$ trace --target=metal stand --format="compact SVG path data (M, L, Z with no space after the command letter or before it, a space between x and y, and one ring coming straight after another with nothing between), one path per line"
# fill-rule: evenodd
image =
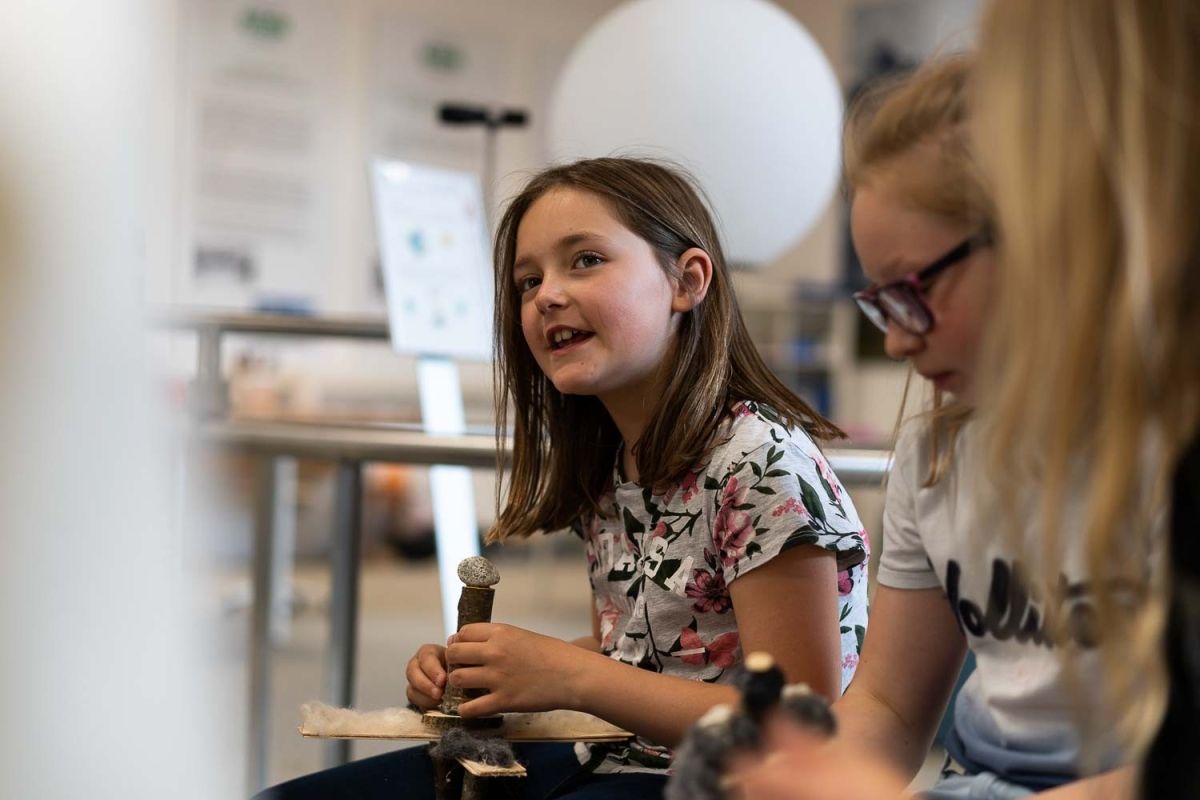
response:
M438 465L430 468L430 477L444 630L448 636L457 630L457 605L460 582L457 575L457 565L465 558L479 555L478 530L470 469L460 466ZM458 435L466 432L461 383L456 365L451 359L421 356L417 365L418 383L423 423L429 434Z
M270 627L272 592L273 519L275 508L275 474L274 457L264 456L258 460L257 477L258 495L255 507L253 571L254 585L251 628L249 646L250 653L248 749L246 783L251 793L265 787L267 776L270 681Z
M332 706L345 707L353 705L357 642L358 594L361 546L361 523L362 465L359 461L341 460L337 467L336 502L331 557L330 641L327 657L326 699ZM325 742L323 761L326 767L338 766L350 760L350 740L338 739Z
M527 111L520 109L495 109L481 106L446 103L439 107L439 119L444 124L456 126L471 125L483 125L485 133L482 176L483 182L484 211L490 216L494 213L494 176L496 160L496 134L501 127L525 127L530 119Z

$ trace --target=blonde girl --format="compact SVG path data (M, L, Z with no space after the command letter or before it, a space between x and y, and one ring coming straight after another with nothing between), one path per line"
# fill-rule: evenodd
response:
M867 97L852 114L847 127L846 170L854 245L872 286L857 297L865 313L885 330L887 352L905 360L934 387L935 408L902 428L887 489L881 559L871 627L856 680L833 707L839 722L838 749L853 743L864 763L889 765L890 770L864 769L840 787L838 797L895 796L923 764L968 648L977 666L959 693L946 745L947 761L926 798L1016 798L1053 787L1088 786L1087 775L1120 767L1130 756L1106 736L1108 717L1098 703L1080 713L1061 652L1077 652L1075 677L1093 683L1098 672L1093 629L1079 623L1094 611L1087 572L1067 554L1045 565L1062 594L1041 589L1041 568L1031 568L1020 542L1040 532L1036 518L1016 516L1016 534L980 498L982 479L977 412L988 397L984 351L999 283L989 194L973 154L969 123L972 58L961 56L931 62L909 77ZM746 790L751 796L820 797L831 781L788 782L783 769L845 772L845 762L826 769L810 743L796 742L789 757L745 777ZM1029 375L1025 391L1036 391L1036 375Z
M1191 0L1006 0L990 5L981 31L975 125L979 152L995 198L1002 266L981 375L982 461L1000 502L998 524L1013 528L1013 508L1037 525L1041 535L1023 549L1034 580L1046 584L1066 561L1077 561L1089 576L1093 643L1104 669L1096 675L1077 674L1076 686L1121 712L1113 718L1135 752L1150 743L1137 776L1125 768L1044 793L1051 798L1200 797L1194 732L1200 727L1200 454L1200 314L1200 226L1200 8ZM899 781L876 770L834 792L759 792L760 796L897 797ZM843 772L845 764L831 750L798 742L793 733L788 768ZM760 769L747 788L780 787L776 772ZM1169 544L1156 541L1164 503L1169 502ZM887 625L879 602L873 637ZM870 636L860 678L870 671ZM1147 551L1159 557L1145 569Z

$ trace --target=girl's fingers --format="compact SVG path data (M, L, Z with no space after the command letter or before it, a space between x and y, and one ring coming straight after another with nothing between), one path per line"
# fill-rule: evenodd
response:
M797 726L791 725L767 736L772 746L767 755L757 761L745 760L724 781L725 788L734 797L761 798L765 800L776 798L827 800L832 797L841 800L896 800L907 797L904 793L905 780L887 764L864 757L860 751L844 742L824 739ZM804 781L796 782L796 774L804 775Z
M734 784L752 774L757 780L781 767L800 770L812 757L821 743L813 737L802 734L784 744L780 739L768 735L768 748L765 752L747 751L737 751L728 757L726 773L730 776L730 783Z
M440 700L432 697L416 690L410 682L406 690L406 696L409 702L424 711L435 708L439 705Z
M734 797L801 797L802 793L795 789L794 780L797 772L806 774L815 765L819 768L823 750L829 745L827 739L775 714L768 722L766 728L766 753L737 753L730 759L725 785L727 793ZM781 793L780 789L792 786L791 790Z
M435 678L431 678L417 658L411 659L406 670L406 675L409 690L436 701L441 697L442 689ZM443 674L439 680L444 684L445 678Z
M494 629L499 626L494 623L472 623L462 627L458 632L450 637L450 643L473 642L483 642L493 637Z
M405 673L408 684L409 701L424 708L439 703L446 680L446 671L444 661L444 649L436 645L423 645L407 664Z
M440 688L445 686L446 677L445 656L442 650L423 650L418 655L418 664L420 672L435 686Z
M421 659L431 657L443 663L445 659L445 647L437 644L425 644L417 651L416 658Z
M488 689L492 688L487 669L479 667L456 667L455 671L451 674L450 681L454 687L462 689Z
M758 800L806 800L810 798L817 800L828 800L832 797L840 797L836 794L826 797L812 794L803 781L797 782L795 769L782 769L774 765L749 774L728 776L721 781L721 786L729 797L738 799L751 798Z
M766 727L766 734L767 745L770 750L784 750L806 754L813 753L829 741L824 735L784 718L782 714L776 714L771 717Z
M464 665L479 665L486 662L485 655L486 645L482 643L464 642L460 641L447 647L445 656L448 663L452 663L457 667Z
M501 713L503 709L493 693L460 704L458 708L459 714L465 718L484 717Z

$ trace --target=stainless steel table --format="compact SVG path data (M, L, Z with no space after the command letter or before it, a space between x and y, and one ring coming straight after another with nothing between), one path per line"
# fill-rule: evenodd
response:
M329 460L336 463L336 492L331 551L330 637L326 654L325 702L339 706L353 705L359 572L359 536L362 496L362 467L367 461L427 465L443 464L495 470L497 441L493 434L446 436L425 434L419 426L400 424L335 424L319 422L231 420L225 417L229 405L220 365L221 337L226 333L369 339L387 339L387 324L380 320L281 317L257 315L176 315L160 320L164 327L195 330L199 338L197 374L191 391L195 420L191 434L193 446L230 448L258 456L258 489L254 511L253 603L250 639L248 790L254 792L266 785L269 709L270 617L276 493L275 459L289 457ZM826 450L832 468L846 486L880 486L889 464L886 450ZM325 742L325 765L334 766L348 760L350 742L345 739ZM509 442L505 439L501 443L508 467Z

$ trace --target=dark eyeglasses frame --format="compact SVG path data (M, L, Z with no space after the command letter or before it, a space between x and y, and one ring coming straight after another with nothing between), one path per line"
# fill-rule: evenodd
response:
M962 242L923 268L887 284L869 287L852 295L862 312L878 328L886 334L889 320L893 320L907 332L917 335L925 335L933 329L934 317L925 299L923 287L948 268L964 260L978 250L991 245L993 240L990 231L984 230ZM905 308L910 314L910 318L906 320L903 315L889 311L887 305L891 305L895 308Z

